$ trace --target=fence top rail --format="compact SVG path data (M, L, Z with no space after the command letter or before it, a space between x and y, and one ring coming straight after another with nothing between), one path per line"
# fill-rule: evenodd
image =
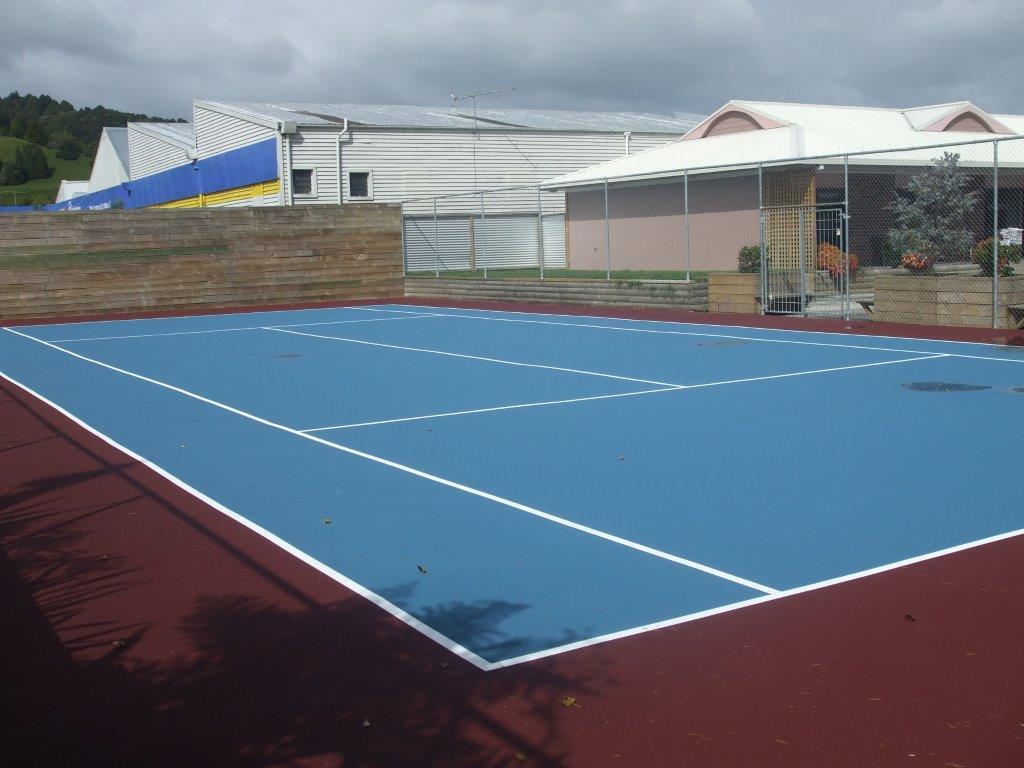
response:
M594 179L579 183L562 185L552 185L547 182L540 182L541 189L547 191L557 191L571 188L600 187L606 183L610 183L675 178L693 173L708 173L721 170L753 170L785 165L807 164L832 159L838 164L846 162L850 158L877 156L987 144L996 145L1003 142L1024 141L1024 136L1016 135L934 144L854 151L763 160L668 169L660 171Z
M524 185L488 188L467 192L455 193L425 197L403 199L401 204L430 202L436 200L466 198L471 199L481 195L497 193L504 193L518 191L531 191L558 192L559 190L545 188L539 183L535 183L530 185Z

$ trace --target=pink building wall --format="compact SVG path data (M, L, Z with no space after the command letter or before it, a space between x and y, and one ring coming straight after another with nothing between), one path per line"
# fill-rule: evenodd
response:
M668 183L609 189L609 211L613 269L677 270L685 268L684 190L682 181ZM736 270L739 248L759 243L759 224L756 176L738 176L701 179L696 175L690 178L690 220L691 268L695 270ZM591 190L568 190L566 197L566 229L568 264L572 269L604 269L606 263L603 189Z

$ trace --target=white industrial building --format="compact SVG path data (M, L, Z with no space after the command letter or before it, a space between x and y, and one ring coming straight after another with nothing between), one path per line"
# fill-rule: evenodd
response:
M389 203L407 203L407 256L412 262L439 257L425 238L421 217L433 218L433 204L427 198L461 195L442 204L443 226L472 243L473 216L481 209L478 191L538 184L544 180L676 140L700 122L702 116L519 109L478 109L475 114L461 107L430 108L417 106L198 101L193 104L193 123L131 123L124 129L106 129L92 176L103 185L90 183L89 194L57 204L58 208L107 207L119 201L127 207L169 207ZM530 196L507 194L487 198L487 235L523 240L523 260L537 258L536 191ZM564 205L552 197L544 201L553 263L564 263ZM125 145L127 150L126 177L116 173ZM523 217L529 209L535 214L529 222Z

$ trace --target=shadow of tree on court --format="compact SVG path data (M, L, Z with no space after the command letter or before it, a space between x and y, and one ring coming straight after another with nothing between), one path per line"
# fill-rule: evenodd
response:
M36 413L39 423L77 451L86 470L45 475L26 471L18 482L0 486L0 623L5 627L1 699L6 755L15 765L322 766L554 766L564 764L562 727L571 711L561 701L614 685L600 667L569 675L549 663L483 673L367 601L338 587L324 588L322 577L285 557L276 567L261 561L208 527L187 502L176 502L137 477L136 463L110 460ZM202 540L219 565L190 561L168 541L156 563L139 557L128 545L98 553L90 529L103 527L106 542L118 541L122 512L127 520L138 509L175 518L192 541ZM432 606L426 619L441 630L460 627L460 639L475 647L510 648L521 640L504 635L501 624L528 606L487 600ZM243 593L202 577L225 570L251 586ZM19 447L38 452L39 438L8 439L14 461ZM188 585L172 581L183 569L196 575ZM92 481L102 481L105 491L97 495Z

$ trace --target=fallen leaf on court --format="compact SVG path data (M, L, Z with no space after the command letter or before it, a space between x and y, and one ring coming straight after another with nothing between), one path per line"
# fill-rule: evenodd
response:
M368 718L364 718L363 723L363 727L369 727L370 725L370 720L369 722Z
M906 621L912 622L916 622L916 617L915 617L911 614L907 613L904 617Z
M120 649L127 647L127 641L119 639L112 642L112 646L115 648Z
M98 562L106 562L108 559L108 555L104 554L104 555L99 556L98 560L100 561Z
M565 707L569 707L578 706L576 702L576 698L569 696L567 696L563 698L562 697L561 702Z
M422 573L424 574L428 573L428 571L426 567L422 565L417 565L417 569Z
M526 760L527 756L523 753L522 752L518 752L515 756L516 760L521 762Z
M447 669L451 666L449 662L441 662L440 666L441 666L442 669Z
M323 522L325 525L329 525L332 523L332 519L328 517L324 517L326 518L323 518Z

